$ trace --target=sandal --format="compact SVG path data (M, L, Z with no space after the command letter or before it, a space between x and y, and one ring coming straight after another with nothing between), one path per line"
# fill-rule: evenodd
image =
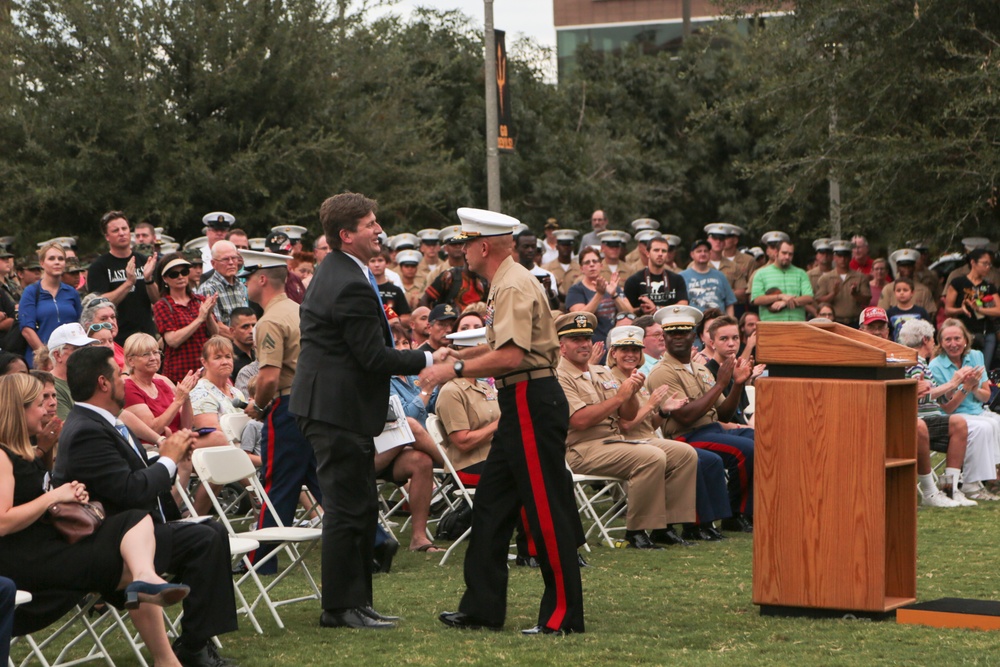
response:
M411 552L436 553L440 553L446 551L446 550L431 543L427 543L419 547L410 549Z

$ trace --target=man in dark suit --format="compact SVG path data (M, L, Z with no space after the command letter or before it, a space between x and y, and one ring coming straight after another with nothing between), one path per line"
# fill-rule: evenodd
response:
M317 268L300 309L301 351L291 394L290 411L297 416L300 429L315 449L324 507L322 569L322 626L373 629L393 628L392 619L372 610L372 565L377 512L373 438L385 428L391 374L415 374L432 363L432 353L395 349L374 278L367 268L368 259L379 253L381 228L376 220L376 202L356 193L344 193L325 200L319 215L331 252Z
M63 427L54 475L55 480L78 480L85 483L93 499L101 501L110 514L126 509L148 510L155 523L156 550L154 562L159 571L172 573L192 589L185 602L181 636L174 645L175 652L184 667L218 667L232 664L219 656L209 638L237 629L234 594L231 579L231 558L227 534L220 523L166 523L181 517L170 493L177 463L188 455L194 439L190 431L184 430L170 436L160 445L160 457L151 463L138 441L117 418L124 405L124 383L110 348L90 347L77 350L68 363L68 382L75 404Z

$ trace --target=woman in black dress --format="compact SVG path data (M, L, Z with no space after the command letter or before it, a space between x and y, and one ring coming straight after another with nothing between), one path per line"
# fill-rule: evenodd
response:
M94 534L70 546L43 517L53 503L67 501L88 502L89 496L84 484L74 481L48 491L48 472L38 460L29 438L43 433L46 411L42 382L26 374L0 377L0 551L0 574L14 580L20 589L36 594L48 591L80 592L80 597L89 592L98 592L110 600L121 600L121 591L125 592L125 607L130 610L135 625L153 656L155 666L180 665L170 647L159 607L180 602L189 592L188 586L166 583L153 568L155 541L151 517L140 511L128 511L108 517Z

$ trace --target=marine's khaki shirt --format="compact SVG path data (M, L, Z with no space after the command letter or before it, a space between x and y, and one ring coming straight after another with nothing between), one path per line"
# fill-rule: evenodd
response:
M871 301L871 292L868 275L849 269L842 280L838 271L835 269L822 275L819 281L819 291L815 296L820 297L828 295L837 289L836 295L830 303L834 309L836 320L850 322L856 321L861 312ZM851 293L851 288L857 285L857 296L864 299L859 303Z
M456 378L448 382L440 389L436 404L436 412L449 436L456 431L481 429L500 419L500 410L496 392L485 379L479 380L464 378ZM446 445L447 454L456 470L461 470L486 459L491 447L491 441L467 452L463 452L452 444L449 439Z
M262 318L257 322L254 335L257 352L257 360L260 367L271 366L280 368L278 392L283 392L291 389L300 350L300 330L299 305L292 301L282 292L276 295L266 306Z
M704 365L691 361L691 372L680 362L668 353L656 364L647 378L646 389L651 392L660 386L667 385L672 393L677 392L679 396L686 396L693 401L705 395L715 384L715 380L711 372ZM684 426L671 417L662 424L661 431L666 438L685 433L718 421L718 409L726 398L721 392L714 405L704 415L691 425Z
M569 415L571 416L580 409L601 403L617 394L620 384L609 369L603 366L590 365L586 374L564 358L561 358L557 370L558 379L569 404ZM578 430L570 427L567 436L567 448L585 442L601 442L607 439L623 439L618 423L619 418L616 412L590 428L583 430Z
M510 342L525 352L522 362L511 373L537 368L555 368L559 357L559 346L547 297L540 282L527 269L506 256L494 276L487 299L486 322L486 337L491 350L499 349Z

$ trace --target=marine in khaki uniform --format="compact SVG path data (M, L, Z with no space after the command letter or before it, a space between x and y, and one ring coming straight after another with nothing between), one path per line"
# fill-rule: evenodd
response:
M814 297L817 304L828 303L834 308L836 322L855 327L862 310L871 302L871 290L868 276L862 273L849 268L852 250L849 241L833 241L832 246L834 258L833 262L834 268L820 277L819 290Z
M813 241L813 245L815 252L815 258L814 265L806 272L809 277L814 294L818 292L820 277L833 269L832 258L832 241L827 238L821 238Z
M558 258L543 265L543 268L554 275L561 303L564 303L566 295L570 287L582 278L582 272L579 264L574 257L574 247L575 241L579 234L578 230L558 230L554 232L558 254Z
M625 256L624 260L627 266L627 276L646 267L648 262L647 247L643 242L648 240L654 236L648 233L657 231L660 227L659 221L651 218L639 218L630 223L637 246Z
M745 273L745 268L724 257L724 251L726 240L730 232L728 223L712 223L704 227L704 231L707 233L710 246L709 261L710 266L722 272L726 277L737 299L737 304L746 304L748 297L748 277Z
M436 413L440 419L447 437L445 448L449 459L466 484L477 485L499 423L500 413L497 391L490 378L454 378L440 388L436 402ZM474 347L479 344L487 345L484 328L455 332L447 336L453 347Z
M591 339L598 320L592 312L576 312L560 316L555 324L560 340L559 382L569 403L570 419L566 458L571 469L578 474L608 475L628 480L629 499L626 520L626 538L631 548L655 549L657 541L679 543L679 539L668 526L675 523L686 523L695 521L695 491L698 458L693 448L682 443L654 438L631 439L621 428L621 420L635 420L641 406L638 396L646 377L636 369L623 383L616 379L608 367L588 364L592 348ZM625 343L642 346L644 331L636 326L613 328L608 337L609 346Z
M517 516L523 509L538 552L539 563L545 586L535 627L522 631L530 635L584 632L583 591L576 548L585 541L572 489L572 479L565 462L565 440L569 421L567 400L554 374L559 350L550 310L537 278L511 258L516 219L492 211L464 208L458 210L463 232L456 241L463 244L469 270L490 281L486 315L486 346L451 352L458 362L436 364L420 373L421 386L429 389L455 377L495 377L501 416L475 498L472 533L464 564L466 589L457 612L442 612L438 618L448 627L501 629L505 621L508 574L507 553Z
M417 277L420 262L423 258L417 250L402 250L397 254L396 258L404 294L411 311L416 308L425 290L425 286Z
M610 281L612 274L617 272L620 276L620 285L629 276L628 267L622 256L626 245L631 241L631 235L625 232L616 230L600 232L597 236L601 242L602 266L601 275L606 281Z
M244 265L239 277L245 279L249 298L263 307L264 311L255 328L255 340L259 370L255 394L245 410L251 417L264 422L262 433L262 482L278 516L285 525L292 525L302 485L306 485L318 500L322 498L318 484L316 456L311 445L298 428L294 417L287 408L300 350L300 329L299 306L285 295L288 256L265 252L240 250ZM275 527L271 513L262 509L259 514L257 528ZM271 549L262 547L255 552L254 562L262 560ZM276 558L261 567L265 574L276 571Z

